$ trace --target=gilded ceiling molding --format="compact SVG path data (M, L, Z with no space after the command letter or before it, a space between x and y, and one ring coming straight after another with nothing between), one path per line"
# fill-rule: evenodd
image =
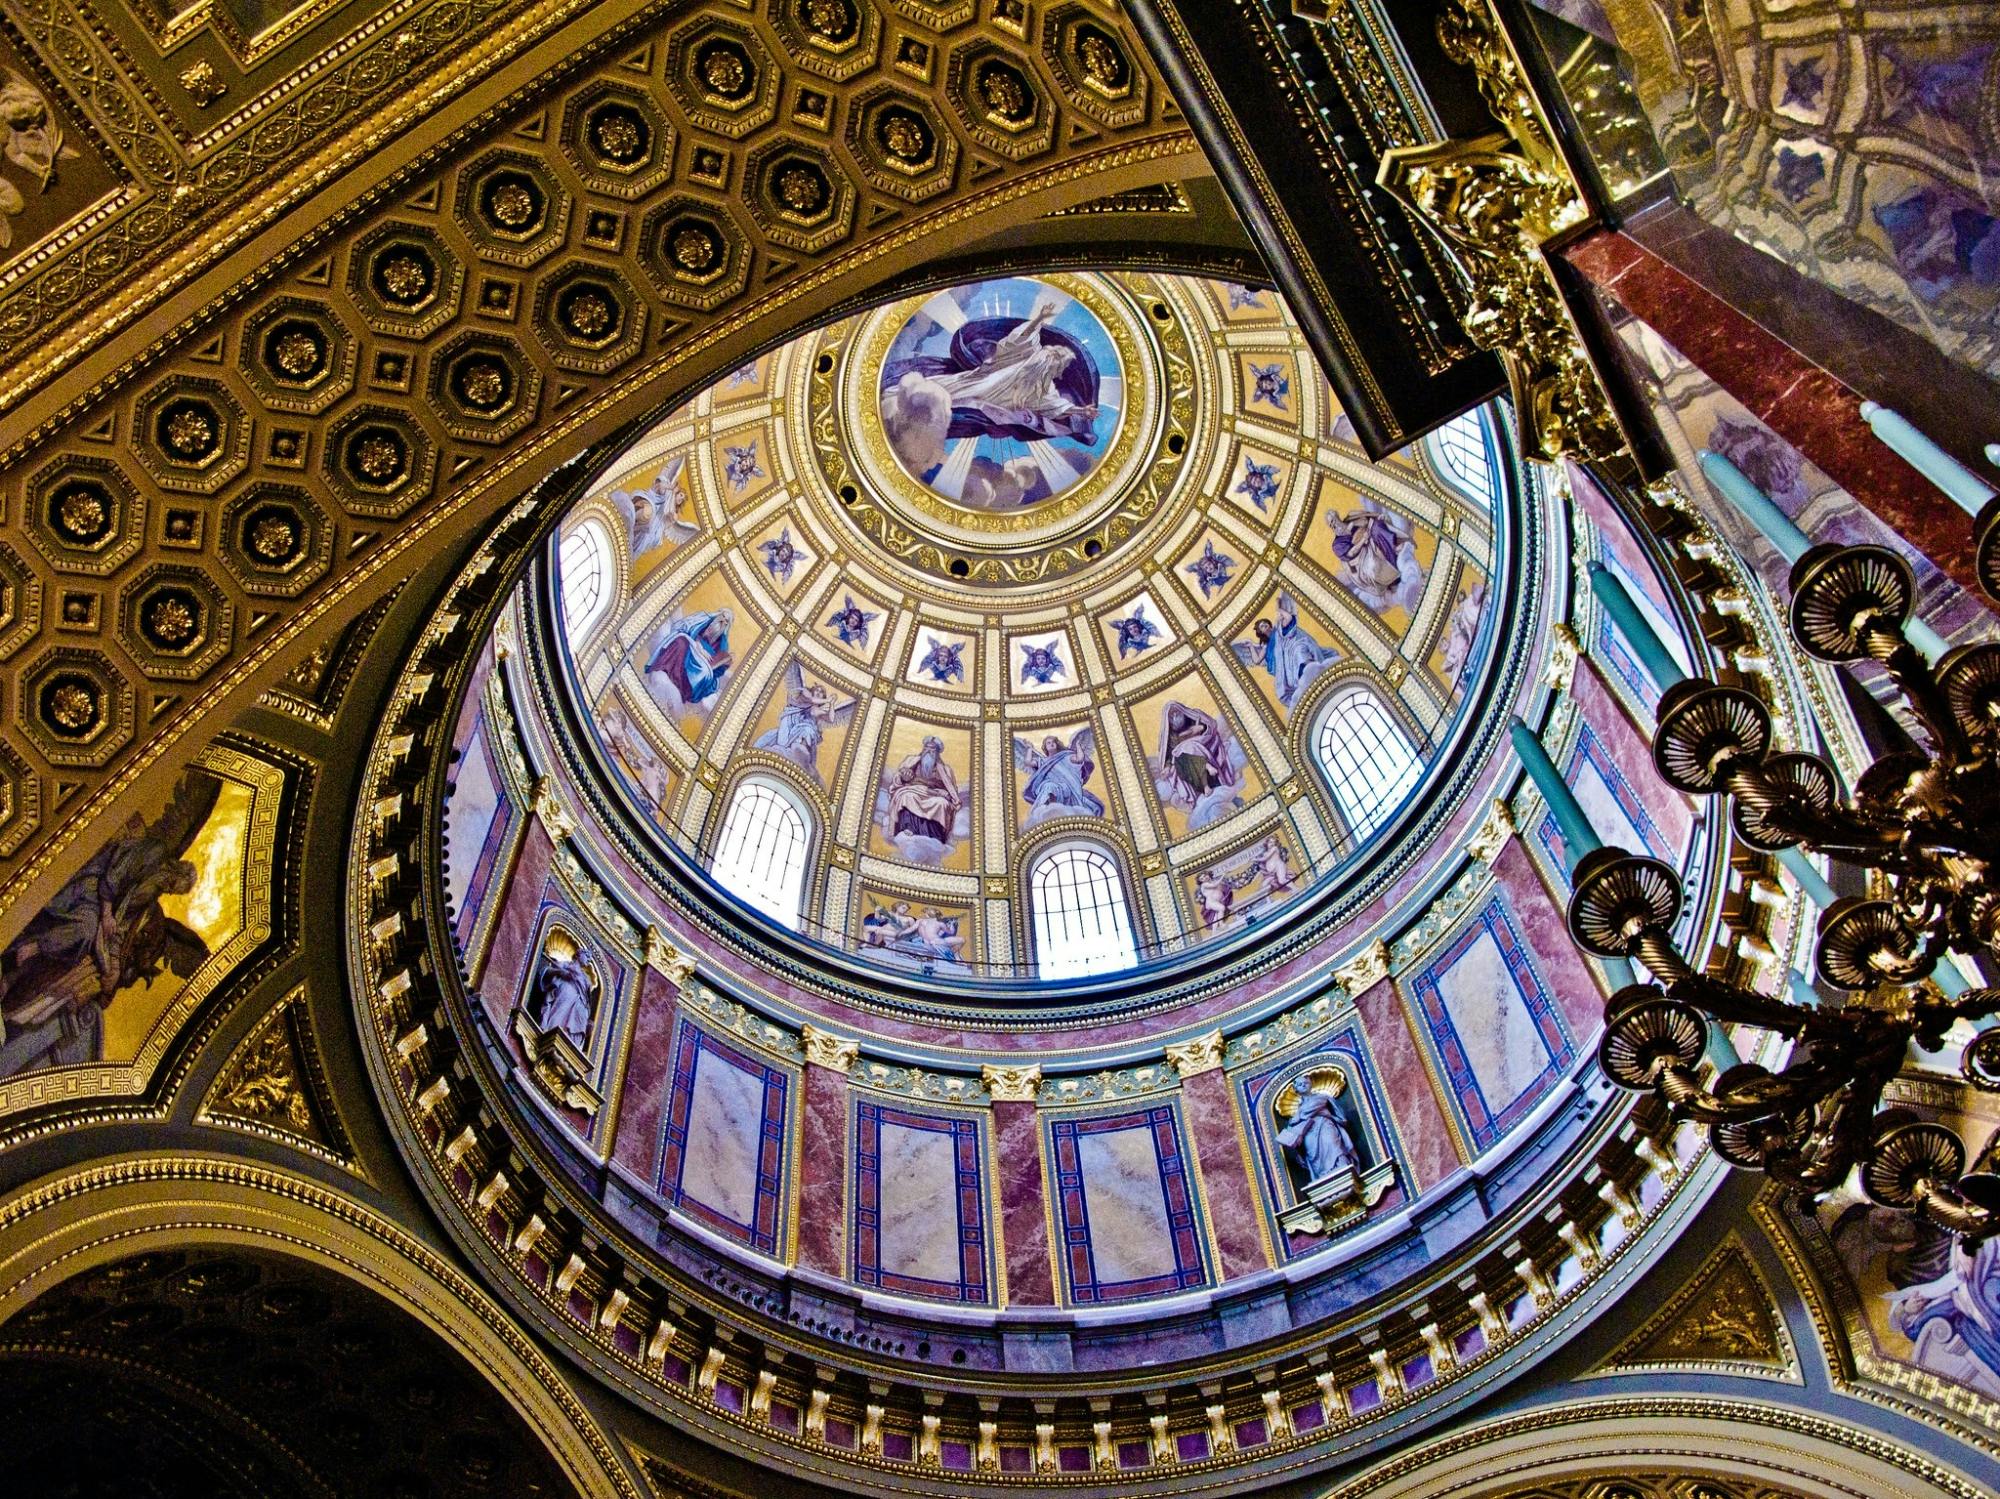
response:
M774 14L671 11L583 69L538 74L495 117L360 212L328 215L306 240L259 257L232 298L214 304L0 455L21 534L0 547L0 675L15 711L0 738L0 867L10 929L59 888L57 857L105 813L128 809L169 774L169 746L249 691L283 653L340 628L423 555L453 546L616 425L726 370L750 351L928 257L943 235L959 243L1061 204L1172 175L1198 161L1192 138L1116 17L1080 3L1047 21L1037 50L1022 48L1017 8L968 28L877 2L802 33Z
M1500 355L1520 418L1525 452L1546 460L1611 458L1627 446L1612 407L1545 257L1547 247L1587 223L1589 210L1522 73L1507 34L1485 0L1454 0L1437 25L1447 55L1477 71L1482 95L1504 131L1476 139L1398 146L1384 153L1377 183L1393 193L1454 251L1474 291L1462 322L1473 343Z
M1675 1395L1562 1403L1495 1419L1417 1446L1325 1494L1324 1499L1502 1499L1579 1479L1611 1480L1661 1468L1689 1478L1709 1475L1728 1482L1766 1484L1813 1499L1977 1499L1991 1491L1957 1470L1852 1424L1767 1401Z
M394 1223L327 1186L292 1172L214 1155L180 1152L115 1156L34 1182L0 1206L0 1324L49 1288L109 1262L193 1241L233 1243L297 1257L373 1290L437 1334L519 1411L579 1493L611 1499L640 1499L640 1493L597 1424L571 1393L567 1380L483 1290Z
M230 1055L196 1112L196 1122L216 1125L283 1142L315 1157L355 1170L351 1147L334 1106L312 1031L303 985L291 991L258 1023Z
M1733 1233L1667 1303L1607 1357L1594 1373L1606 1375L1664 1371L1725 1372L1803 1383L1798 1360L1782 1313L1741 1237Z

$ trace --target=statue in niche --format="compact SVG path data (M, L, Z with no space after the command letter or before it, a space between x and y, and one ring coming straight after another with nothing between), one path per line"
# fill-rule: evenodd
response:
M514 1008L513 1029L536 1081L554 1101L588 1115L594 1114L602 1099L591 1085L588 1049L601 989L596 970L572 933L557 925L546 935L526 1000Z
M1365 1138L1347 1100L1348 1074L1342 1065L1329 1061L1315 1065L1280 1088L1272 1105L1280 1126L1275 1137L1281 1151L1295 1202L1278 1216L1282 1228L1297 1235L1331 1236L1355 1226L1380 1202L1396 1175L1394 1162L1368 1165Z

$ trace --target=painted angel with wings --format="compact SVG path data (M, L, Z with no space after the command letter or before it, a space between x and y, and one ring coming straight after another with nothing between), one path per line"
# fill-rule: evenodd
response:
M1039 752L1027 740L1015 738L1013 742L1014 765L1023 779L1021 795L1031 808L1026 824L1032 828L1048 818L1063 815L1103 816L1107 804L1086 786L1095 769L1095 730L1086 725L1065 742L1058 734L1045 735Z
M784 675L785 702L776 726L759 736L754 747L785 755L824 784L817 759L826 729L845 724L858 706L858 698L836 704L834 692L823 683L807 681L796 659L787 665Z
M695 535L700 527L682 515L691 503L683 478L686 460L683 454L671 457L646 489L634 491L612 490L609 497L624 518L628 529L629 555L634 561L663 546L681 544Z

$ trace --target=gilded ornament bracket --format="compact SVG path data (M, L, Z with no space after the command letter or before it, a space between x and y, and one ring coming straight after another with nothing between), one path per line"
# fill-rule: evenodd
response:
M1474 344L1497 353L1506 371L1527 455L1543 459L1609 459L1627 448L1615 412L1546 257L1551 247L1590 222L1590 212L1531 91L1509 38L1484 0L1460 0L1438 21L1439 38L1448 56L1476 71L1482 96L1503 129L1485 136L1395 147L1385 152L1376 179L1451 249L1474 292L1462 322Z

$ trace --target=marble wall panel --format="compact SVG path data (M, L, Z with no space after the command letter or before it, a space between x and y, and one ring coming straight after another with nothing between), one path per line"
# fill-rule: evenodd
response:
M1678 869L1685 847L1686 825L1679 840L1672 839L1656 822L1652 811L1623 767L1632 759L1616 760L1593 724L1584 722L1565 764L1563 773L1593 829L1606 845L1661 859ZM1535 832L1565 890L1568 886L1565 843L1552 813L1544 812ZM1641 759L1638 774L1651 776L1651 766Z
M454 938L463 961L470 966L477 961L480 941L496 914L488 906L511 851L518 812L506 794L482 713L476 717L455 769L453 786L446 802L445 835L446 888Z
M1408 1007L1402 1003L1393 980L1382 979L1355 997L1356 1010L1370 1057L1379 1074L1388 1116L1393 1122L1413 1193L1423 1193L1459 1169L1464 1163L1437 1090L1426 1067Z
M792 1078L784 1069L720 1041L682 1017L676 1032L673 1075L663 1130L659 1186L668 1203L713 1230L768 1256L782 1254L789 1183L786 1112Z
M678 990L665 975L649 967L644 970L638 992L612 1150L613 1158L643 1180L655 1180L661 1139L661 1117L673 1063L674 1026L678 1008Z
M1032 1102L995 1100L992 1110L1008 1302L1025 1305L1051 1305L1056 1300L1038 1106Z
M802 1125L799 1154L798 1263L832 1277L848 1273L843 1235L847 1225L849 1194L848 1080L844 1072L810 1062L804 1069L802 1084Z
M992 1282L985 1187L983 1130L971 1117L918 1114L862 1098L854 1104L852 1275L858 1284L899 1293L972 1303L989 1302Z
M1178 1108L1165 1102L1143 1110L1090 1117L1060 1117L1049 1121L1047 1147L1054 1169L1064 1279L1069 1301L1082 1306L1166 1295L1208 1284L1209 1274L1200 1209L1189 1173Z
M1462 1129L1476 1152L1488 1150L1554 1086L1575 1058L1576 1050L1570 1028L1541 977L1503 901L1496 897L1465 924L1409 983L1408 990Z
M512 872L505 887L504 902L495 916L493 933L470 979L497 1028L505 1029L508 1009L523 983L534 949L536 925L555 850L539 820L530 818L526 826Z

